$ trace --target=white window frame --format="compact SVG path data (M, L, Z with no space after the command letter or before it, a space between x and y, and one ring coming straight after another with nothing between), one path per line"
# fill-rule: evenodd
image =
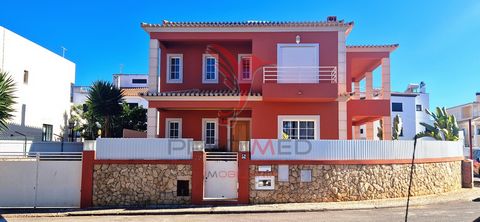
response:
M219 140L218 133L218 122L219 124L218 118L202 118L202 140L204 141L205 147L206 148L217 148L218 146L218 138ZM207 123L209 123L211 122L215 123L215 129L214 140L214 144L206 144L206 127Z
M167 54L167 83L174 83L172 84L179 83L183 83L183 54ZM171 58L179 58L179 79L171 79L171 74L170 76L171 68Z
M278 116L277 127L277 133L278 139L282 139L283 137L283 121L313 121L314 123L314 140L319 140L320 138L320 115L280 115Z
M252 79L253 72L252 71L252 55L250 54L239 54L238 57L238 80L242 82L243 80L243 82L247 81L251 81ZM244 58L248 58L250 61L250 74L249 78L243 78L243 68L242 59Z
M179 126L178 131L178 138L183 138L182 135L182 118L166 118L165 121L165 138L170 138L170 122L178 122Z
M202 83L205 84L217 84L219 79L218 73L218 54L203 54L202 59ZM207 58L213 58L211 57L215 58L215 79L207 79L206 76L206 64Z

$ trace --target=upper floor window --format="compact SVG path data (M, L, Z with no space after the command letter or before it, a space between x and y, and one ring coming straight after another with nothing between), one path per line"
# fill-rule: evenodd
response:
M147 83L147 79L132 79L132 84L146 84Z
M252 76L252 59L251 55L249 55L243 54L239 55L239 79L242 80L251 80Z
M422 111L422 105L416 105L416 111Z
M29 71L28 70L24 70L24 74L23 79L24 84L28 84L29 75Z
M395 112L403 112L403 104L401 103L394 103L396 102L392 103L392 111Z
M218 83L218 55L208 54L204 54L203 57L203 83Z
M183 55L181 54L168 54L167 57L167 83L182 83L183 79Z

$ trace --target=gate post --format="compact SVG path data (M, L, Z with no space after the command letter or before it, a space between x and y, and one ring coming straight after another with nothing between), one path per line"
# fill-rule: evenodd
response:
M247 143L242 147L238 153L238 185L239 183L238 190L238 203L241 204L248 204L249 202L250 177L249 163L250 159L249 142L245 142L243 143Z
M202 204L203 200L204 190L204 168L205 158L204 151L202 150L195 150L193 151L192 160L192 187L191 198L192 204Z
M87 151L83 151L82 166L81 192L81 197L80 208L85 208L92 207L93 191L93 171L94 167L95 151L93 150L89 150Z

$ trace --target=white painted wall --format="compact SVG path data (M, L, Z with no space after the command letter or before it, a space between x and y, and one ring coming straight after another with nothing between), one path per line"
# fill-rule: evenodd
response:
M16 91L15 96L17 96L14 117L11 122L20 124L22 117L22 104L26 104L25 121L25 125L42 128L43 123L53 125L53 133L60 135L63 133L61 127L66 125L67 115L69 114L71 103L70 99L71 87L75 80L75 64L68 60L17 34L0 26L0 68L10 74L13 78L16 84ZM24 84L24 72L26 69L29 73L28 84Z
M147 88L148 86L148 75L146 74L114 74L113 77L113 83L119 88ZM138 84L132 83L133 78L134 79L143 79L147 80L147 83L142 84Z
M254 160L400 160L411 159L413 153L414 141L390 141L332 140L284 140L262 139L251 139L251 159ZM419 159L430 158L463 157L463 144L458 141L434 141L418 140L415 156Z
M148 101L146 99L142 98L139 96L125 96L124 99L126 103L136 103L140 106L141 106L146 109L147 107L148 109Z
M401 140L413 140L413 139L417 132L417 122L416 117L417 113L416 108L416 97L402 96L397 96L391 95L391 104L390 109L393 103L403 103L403 112L397 112L391 111L392 127L393 125L394 116L399 115L403 122L403 137L400 137Z
M83 104L86 102L88 94L88 91L89 87L87 86L75 86L74 89L74 96L73 101L74 105L78 105Z

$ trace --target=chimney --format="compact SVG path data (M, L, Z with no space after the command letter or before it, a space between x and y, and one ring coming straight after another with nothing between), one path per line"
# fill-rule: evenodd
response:
M476 95L476 102L480 103L480 92L477 92Z
M336 22L337 21L337 17L335 16L328 16L327 19L328 22Z

